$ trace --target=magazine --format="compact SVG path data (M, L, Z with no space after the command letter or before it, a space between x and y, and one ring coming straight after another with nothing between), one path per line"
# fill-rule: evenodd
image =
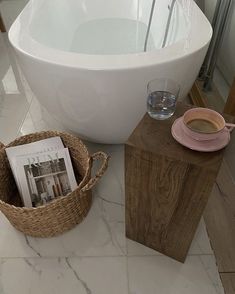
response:
M46 139L27 144L16 146L6 148L6 153L13 173L19 192L21 193L19 182L16 171L17 166L16 163L16 157L18 156L22 156L26 155L30 153L42 153L50 151L57 150L64 148L64 146L60 137L54 137Z
M17 172L23 199L26 207L36 207L44 204L60 196L64 196L73 191L77 185L73 170L68 148L64 148L56 151L52 151L41 154L30 155L16 158Z
M23 202L25 207L37 207L46 203L60 196L64 196L73 191L77 186L68 148L65 148L60 137L55 137L28 144L6 148L6 151L12 170L14 176Z

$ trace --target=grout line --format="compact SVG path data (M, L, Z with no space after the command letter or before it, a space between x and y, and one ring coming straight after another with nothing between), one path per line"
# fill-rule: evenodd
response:
M24 258L31 259L55 259L62 258L60 259L73 258L81 259L84 258L117 258L125 258L128 256L121 255L103 256L84 256L75 255L71 256L31 256L13 257L0 257L0 261L2 259L20 259L26 259Z
M128 258L126 258L126 268L127 282L127 286L128 294L131 294L130 284L129 269L128 262Z
M6 256L0 256L0 259L22 259L26 258L33 259L47 259L66 258L133 258L138 257L142 258L147 257L164 257L171 258L167 256L159 253L159 254L138 255L111 255L93 256L85 256L79 255L69 256L63 255L65 256L42 256L44 255L38 256L22 256L18 257ZM197 256L214 256L214 254L191 254L186 257ZM235 272L219 272L222 273L235 273Z

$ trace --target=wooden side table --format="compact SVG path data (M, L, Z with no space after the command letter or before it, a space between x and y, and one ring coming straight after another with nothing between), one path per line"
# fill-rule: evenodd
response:
M199 222L208 200L223 158L223 150L211 153L205 153L192 151L182 146L174 140L171 134L171 127L175 119L183 114L190 106L178 102L177 109L175 115L169 119L164 121L158 121L151 118L146 114L134 131L125 145L125 172L126 206L126 236L131 239L143 244L177 260L183 262L185 259Z

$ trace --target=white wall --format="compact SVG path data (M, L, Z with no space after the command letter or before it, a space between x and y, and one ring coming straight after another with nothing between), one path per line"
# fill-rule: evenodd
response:
M228 23L225 34L218 61L217 65L223 74L226 80L229 84L231 84L235 75L235 1L233 1L231 12L229 16ZM205 11L205 13L210 20L212 20L214 11L216 4L216 0L203 0L205 1L204 5Z
M0 0L0 6L1 14L2 16L7 30L9 30L9 29L11 25L22 10L29 0L4 0L2 1Z
M213 16L217 0L204 0L204 7L206 16L208 17L211 22L213 17Z

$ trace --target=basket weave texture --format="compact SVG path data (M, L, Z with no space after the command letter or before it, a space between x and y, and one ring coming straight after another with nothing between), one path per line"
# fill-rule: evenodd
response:
M102 152L97 152L90 156L86 147L80 139L70 134L54 131L45 131L20 137L6 146L0 143L0 209L15 228L27 235L38 237L50 237L58 235L72 228L81 222L86 216L91 206L92 200L92 194L91 189L98 181L102 176L107 168L108 164L108 156ZM63 197L59 197L46 204L36 208L19 207L16 203L19 203L20 198L5 151L5 147L15 146L29 143L56 136L60 136L66 148L69 148L71 158L76 178L79 186L69 194ZM91 178L91 169L94 160L102 160L102 164L95 176Z

